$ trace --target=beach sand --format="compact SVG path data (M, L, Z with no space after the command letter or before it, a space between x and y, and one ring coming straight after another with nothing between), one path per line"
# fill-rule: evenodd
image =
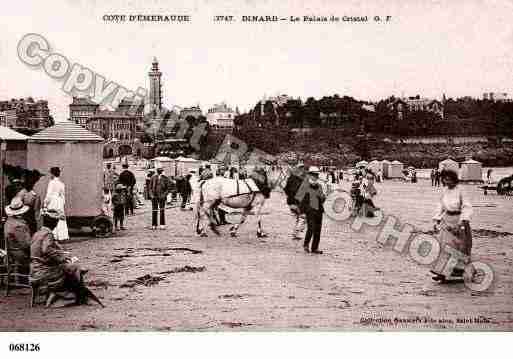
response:
M242 330L246 331L277 330L513 330L513 240L512 199L495 195L484 196L476 185L464 185L475 208L471 225L474 230L473 260L483 261L493 267L496 281L486 292L473 292L462 284L442 285L433 282L428 267L417 264L406 254L400 254L376 241L376 228L370 227L357 233L353 230L349 221L338 222L325 218L321 242L322 255L304 254L301 241L292 241L289 236L292 222L282 193L274 192L265 207L264 226L270 237L260 240L256 238L255 216L251 216L241 229L239 239L228 236L228 227L221 228L222 236L218 237L211 232L209 238L198 238L193 231L192 212L184 212L176 208L167 211L168 230L150 231L151 212L148 204L128 220L128 230L121 235L103 239L73 237L74 242L65 244L89 271L88 278L92 288L106 305L105 310L96 305L65 308L29 307L28 291L20 290L8 297L0 296L0 331L119 331ZM422 231L432 229L431 218L442 189L433 187L424 179L415 184L393 181L377 184L378 194L375 201L386 216L392 215L402 223L407 223ZM130 288L120 287L128 281L148 274L158 277L152 286L137 285ZM348 190L350 183L344 182L341 187ZM185 249L203 251L195 254Z

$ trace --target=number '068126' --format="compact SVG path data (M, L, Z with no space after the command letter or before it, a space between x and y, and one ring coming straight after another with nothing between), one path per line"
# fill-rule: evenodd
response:
M37 342L37 344L33 343L20 343L16 344L12 343L9 346L9 351L14 352L23 352L21 351L30 352L39 352L40 350L40 346Z

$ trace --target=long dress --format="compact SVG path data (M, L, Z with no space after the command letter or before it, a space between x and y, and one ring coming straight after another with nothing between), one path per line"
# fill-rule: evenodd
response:
M473 212L471 204L458 185L451 189L446 187L437 206L433 219L437 221L441 221L440 241L442 246L447 245L469 257L464 261L459 263L456 267L461 269L470 259L472 244L472 234L469 222Z
M61 213L64 218L65 214L65 185L59 178L55 178L49 181L46 196L44 202L47 209L52 209L56 210ZM61 241L68 240L69 236L67 224L65 219L61 219L58 224L54 231L54 234L57 240Z
M71 264L68 260L67 256L55 239L53 234L49 228L43 226L33 237L30 249L31 260L30 271L32 282L46 283L51 291L58 292L73 289L69 286L75 282L79 282L80 278L79 267L75 264Z

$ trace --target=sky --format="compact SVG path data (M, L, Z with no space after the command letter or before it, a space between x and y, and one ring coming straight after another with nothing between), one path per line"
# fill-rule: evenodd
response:
M204 112L214 104L223 101L244 111L252 107L263 97L282 93L303 99L337 94L373 101L390 96L415 95L441 99L443 93L452 98L464 96L482 97L483 92L497 91L513 93L513 1L471 0L439 1L418 0L374 1L347 1L187 0L59 0L50 2L17 0L3 4L0 16L0 100L32 96L48 100L51 112L58 122L68 119L71 99L62 89L62 82L49 77L41 68L30 68L17 57L18 42L28 33L38 33L48 40L52 50L131 90L140 86L148 88L148 75L154 55L158 58L163 76L163 99L166 107L200 105ZM289 23L243 23L240 17L254 15L301 16L369 16L368 23ZM190 23L116 23L103 21L103 15L160 14L190 15ZM237 21L230 23L214 23L214 15L233 15ZM388 23L376 23L372 20L375 15L392 17Z

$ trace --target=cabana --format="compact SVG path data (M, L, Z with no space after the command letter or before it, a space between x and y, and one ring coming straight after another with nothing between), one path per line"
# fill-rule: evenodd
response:
M445 160L444 160L439 163L439 169L442 170L451 170L457 172L455 173L459 173L459 163L449 158Z
M390 178L390 176L389 175L391 162L387 160L383 160L381 163L383 171L383 177L386 178Z
M103 214L103 170L102 166L103 154L103 138L77 124L64 120L34 135L28 140L27 151L27 167L47 173L51 167L59 167L61 171L61 179L66 187L65 210L68 226L77 228L86 227L91 227L96 235L108 235L112 230L112 220ZM50 176L44 176L36 185L34 189L44 201Z
M193 170L198 174L198 170L201 165L201 161L191 158L182 157L178 157L175 161L176 161L176 176L185 176Z
M174 159L167 157L161 156L159 157L154 158L150 161L152 169L153 168L163 168L165 176L175 176L176 170L176 162Z
M369 163L367 161L363 160L361 161L357 163L356 163L355 167L358 168L365 168Z
M391 162L389 166L388 174L388 178L402 178L403 176L403 169L404 165L399 161L395 160L396 161Z
M28 137L4 126L0 126L0 214L2 214L6 205L4 197L6 184L8 182L4 170L4 165L23 168L23 169L27 168L27 143Z
M469 159L461 163L461 168L460 181L476 181L481 182L483 181L482 176L482 164L479 162L472 159Z
M383 166L382 162L376 160L373 160L367 165L367 169L371 170L375 175L377 175L379 171L383 172Z

